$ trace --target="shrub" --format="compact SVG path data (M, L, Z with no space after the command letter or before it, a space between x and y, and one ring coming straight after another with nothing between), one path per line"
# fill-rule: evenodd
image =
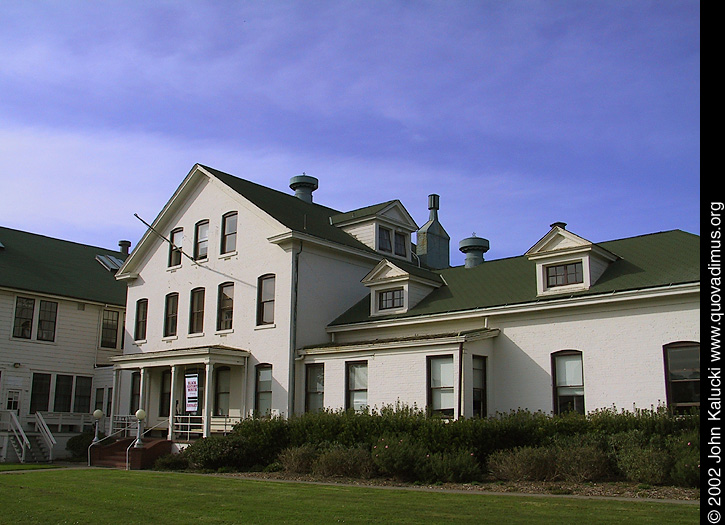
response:
M158 457L154 465L154 470L169 471L181 471L189 469L189 462L186 456L182 453L173 453Z
M670 478L672 483L679 486L692 487L700 487L700 437L699 432L689 432L670 437L668 441L668 448L672 455L672 460L673 464L670 473Z
M374 464L382 475L390 477L400 481L414 481L421 477L421 465L430 455L426 448L406 435L393 435L387 434L379 439L371 451Z
M71 454L73 459L80 459L87 458L88 453L88 449L93 441L95 433L91 431L87 431L72 437L66 442L66 448ZM98 445L105 445L109 444L114 440L111 438L106 438L103 433L99 432L99 438L101 441Z
M344 477L368 479L374 476L376 470L369 451L360 447L349 448L338 444L332 446L321 452L315 461L312 467L312 472L317 475L328 477Z
M449 453L439 453L433 454L429 457L427 462L429 466L427 470L430 474L429 479L422 479L419 481L466 483L479 480L482 478L482 472L479 464L475 458L474 454L466 451L454 451Z
M549 441L550 446L554 447L555 458L558 475L563 480L575 482L600 481L614 478L616 470L614 463L608 449L608 443L604 436L596 434L582 434L570 436L557 436Z
M300 446L287 448L279 454L277 461L285 472L302 474L306 474L312 472L312 465L319 455L316 447L310 444L305 444Z
M662 439L653 437L649 438L640 430L635 430L618 434L610 438L618 469L630 481L655 485L665 484L669 478L669 473L672 466L672 458L666 449L661 446Z
M490 455L488 459L488 468L490 472L496 479L508 481L552 481L558 479L559 475L557 467L557 452L555 447L518 447L512 450L500 450Z

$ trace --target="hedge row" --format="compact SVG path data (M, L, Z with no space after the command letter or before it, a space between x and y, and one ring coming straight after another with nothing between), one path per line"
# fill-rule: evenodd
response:
M323 463L344 465L346 461L365 466L359 476L380 475L408 481L473 481L490 472L502 479L529 463L538 454L543 474L536 479L610 478L617 477L650 483L675 483L692 486L699 481L699 413L676 417L663 408L628 412L611 409L597 411L584 415L572 413L554 416L520 410L483 419L464 419L449 421L429 417L422 411L410 407L397 406L364 413L327 411L290 418L247 419L238 424L230 434L198 440L188 447L180 457L166 458L159 463L159 468L192 468L210 470L233 470L292 469L295 461L307 465L308 472L322 473ZM561 466L577 455L581 458L594 457L601 458L600 467L590 467L597 474L572 473ZM642 465L659 465L661 475L644 475ZM523 473L522 479L533 479L531 473Z

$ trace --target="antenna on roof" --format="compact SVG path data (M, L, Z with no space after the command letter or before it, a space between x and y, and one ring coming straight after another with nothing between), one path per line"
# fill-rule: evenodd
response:
M173 249L178 251L189 259L194 263L201 266L198 261L197 261L192 257L185 253L181 248L177 246L163 235L157 231L149 224L141 218L138 214L134 213L134 216L145 225L145 226L159 237L168 243Z

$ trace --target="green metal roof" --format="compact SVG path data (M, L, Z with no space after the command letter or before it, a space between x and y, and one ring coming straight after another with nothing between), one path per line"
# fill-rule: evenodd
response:
M523 256L487 261L473 268L457 267L436 271L447 284L435 290L414 307L404 314L371 318L369 297L359 302L333 322L332 326L381 319L410 317L443 313L547 301L572 296L582 296L700 282L700 241L699 236L677 230L599 243L599 246L619 256L589 290L572 294L537 297L536 274L536 263Z
M3 246L0 250L0 287L89 301L123 306L126 302L126 284L115 279L114 273L108 270L95 259L99 255L109 255L122 260L127 256L120 252L76 243L3 227L0 227L0 242Z
M372 249L337 227L331 224L331 217L341 214L341 212L318 204L306 202L296 196L262 186L206 166L200 165L203 169L208 171L229 187L244 197L292 231L303 233L325 240L367 252L375 253Z

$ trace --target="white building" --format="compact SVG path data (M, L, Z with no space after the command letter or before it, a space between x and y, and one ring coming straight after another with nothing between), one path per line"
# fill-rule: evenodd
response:
M670 405L679 411L699 403L699 237L678 230L595 244L578 236L558 222L522 256L485 262L483 258L489 242L477 237L461 240L458 247L468 255L465 266L449 268L449 238L438 219L438 195L429 197L430 220L419 228L398 199L345 213L311 202L318 180L304 175L291 179L294 195L276 191L197 164L178 188L116 276L128 284L127 336L123 355L112 359L115 364L115 414L124 418L141 406L148 414L147 424L175 440L229 429L238 420L251 414L288 416L309 410L378 407L399 402L452 417L475 417L520 408L549 412Z
M0 461L46 460L63 456L67 439L96 423L90 414L97 408L108 414L111 406L112 374L111 357L122 353L126 287L113 276L128 254L0 227L0 403ZM121 245L127 250L128 244L122 241Z

